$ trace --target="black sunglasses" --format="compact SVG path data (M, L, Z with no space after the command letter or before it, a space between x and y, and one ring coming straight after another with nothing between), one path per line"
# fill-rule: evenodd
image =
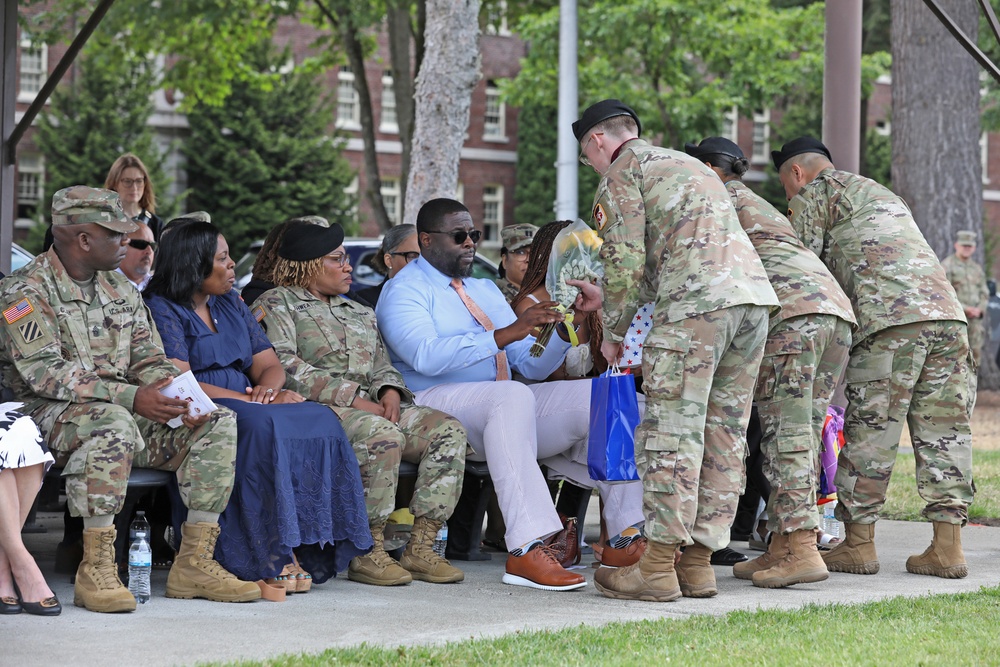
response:
M138 250L143 251L151 247L154 252L157 250L157 243L140 239L130 239L128 243L129 246Z
M470 232L463 230L457 230L453 231L430 231L426 233L439 234L443 234L451 236L457 246L464 243L467 238L470 238L475 245L479 242L482 236L482 232L478 230L473 230Z

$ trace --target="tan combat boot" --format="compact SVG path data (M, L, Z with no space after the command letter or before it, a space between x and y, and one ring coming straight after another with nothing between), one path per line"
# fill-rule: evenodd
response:
M388 586L409 584L414 579L409 572L401 567L399 563L386 553L384 549L383 534L385 523L370 526L374 543L373 550L368 554L353 558L350 562L347 575L350 580L373 585ZM416 533L416 521L413 529Z
M772 567L789 553L788 539L787 535L774 532L765 553L751 560L738 563L733 566L733 573L736 578L746 580L751 580L754 573Z
M433 551L433 544L437 534L443 524L442 521L431 519L425 516L415 517L410 540L403 555L400 560L400 566L410 573L412 578L433 583L455 583L464 580L464 573L450 564L450 562Z
M617 599L640 600L662 602L675 600L682 597L674 567L674 555L679 545L659 543L649 540L645 551L638 562L630 566L617 568L600 567L595 574L594 583L604 596Z
M906 568L909 573L935 576L945 578L963 578L967 576L968 570L962 549L960 535L961 525L942 522L933 522L933 536L931 544L921 555L913 555L907 559Z
M841 572L855 574L877 574L880 566L874 544L875 524L845 523L846 540L831 550L821 556L830 572Z
M812 583L826 580L829 576L827 567L819 553L816 540L817 530L797 530L786 536L788 553L771 567L753 574L752 581L755 586L765 588L779 588L801 583Z
M219 524L202 522L193 523L185 522L182 526L182 540L175 560L169 571L166 586L166 597L171 598L187 599L198 598L223 602L247 602L261 598L261 590L255 583L242 581L228 571L214 559L215 548L220 529Z
M119 578L114 546L116 531L114 526L99 528L85 528L83 532L83 558L77 570L74 592L74 604L92 611L109 613L134 611L136 607L136 600Z
M714 570L710 562L712 550L696 542L684 549L676 569L677 577L682 594L686 597L702 598L715 596L717 592Z

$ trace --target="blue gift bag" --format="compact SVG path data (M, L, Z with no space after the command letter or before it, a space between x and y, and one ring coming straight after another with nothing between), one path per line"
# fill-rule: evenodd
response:
M621 374L610 368L605 374L592 379L590 411L590 426L588 444L588 467L591 479L599 481L635 481L639 479L635 463L634 446L635 430L640 421L634 378L631 374Z

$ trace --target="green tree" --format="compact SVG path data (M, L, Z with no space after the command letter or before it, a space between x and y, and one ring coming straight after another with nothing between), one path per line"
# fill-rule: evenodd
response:
M130 51L121 43L95 37L88 44L81 61L80 75L75 82L66 81L54 92L47 110L39 119L37 141L45 160L46 170L45 193L40 213L43 218L48 217L52 195L59 189L78 184L102 187L111 164L123 153L132 152L142 159L159 194L157 213L170 215L174 203L161 196L169 184L163 169L163 157L155 145L153 133L147 122L153 111L152 93L157 89L157 80L146 59ZM27 243L32 251L40 251L45 225L39 225L32 232Z
M233 81L231 94L221 106L197 105L189 114L190 135L183 148L192 191L188 208L209 210L227 237L235 255L244 251L252 241L263 237L274 224L293 216L319 215L344 225L349 234L357 229L354 211L355 199L344 193L355 174L341 154L341 147L328 136L327 128L332 112L313 73L295 69L286 73L277 72L288 60L288 54L274 54L265 42L248 55L260 75L253 81Z

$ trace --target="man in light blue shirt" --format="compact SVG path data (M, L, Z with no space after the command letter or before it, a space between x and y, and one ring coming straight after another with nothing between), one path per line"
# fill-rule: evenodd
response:
M561 324L541 357L530 357L534 328L564 319L551 302L538 303L517 317L493 281L469 278L479 234L466 207L453 199L435 199L423 205L416 220L422 256L408 265L384 289L377 306L378 324L393 362L402 373L418 404L434 407L458 418L464 424L474 451L469 460L487 460L507 528L506 543L511 549L503 582L549 590L572 590L586 585L584 577L565 570L540 540L563 529L537 461L585 448L589 427L589 381L551 382L528 385L507 380L513 368L529 379L542 380L561 365L569 346L565 326ZM642 521L641 486L634 484L601 488L611 535Z

